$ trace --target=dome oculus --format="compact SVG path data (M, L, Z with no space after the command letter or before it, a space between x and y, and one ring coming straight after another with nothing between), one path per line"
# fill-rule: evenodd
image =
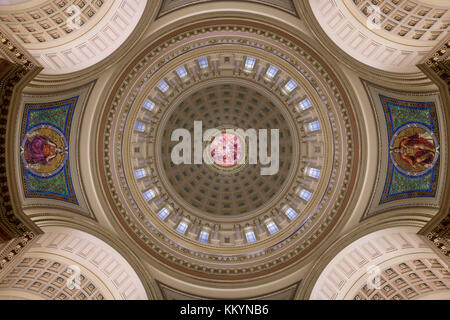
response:
M214 161L217 165L225 167L229 167L237 165L242 157L242 145L241 141L239 137L233 134L229 133L222 133L213 140L210 147L210 154Z

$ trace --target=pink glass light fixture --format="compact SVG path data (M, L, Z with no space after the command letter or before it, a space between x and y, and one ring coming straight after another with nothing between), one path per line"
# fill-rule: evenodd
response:
M215 164L224 167L231 167L237 165L242 156L242 145L240 139L236 135L229 133L222 133L215 138L211 144L210 150L211 156L214 160Z

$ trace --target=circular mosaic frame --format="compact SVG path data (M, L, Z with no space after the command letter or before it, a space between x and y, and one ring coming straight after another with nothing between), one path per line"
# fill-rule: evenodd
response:
M33 128L26 133L22 141L21 146L21 156L22 162L26 169L36 176L46 178L52 177L61 171L65 165L68 159L68 151L67 153L68 144L66 139L63 133L59 129L55 127L50 125L43 124ZM64 153L63 157L61 161L56 168L48 172L40 172L29 166L25 158L25 145L29 134L30 134L38 131L42 129L47 129L55 132L62 141L64 145Z
M396 169L405 175L410 176L418 177L423 176L429 173L433 169L439 158L439 142L435 134L427 127L421 124L417 123L411 123L404 125L397 129L395 133L392 137L390 143L390 158ZM406 130L412 128L421 128L430 135L433 139L434 144L435 148L435 155L433 160L430 166L419 172L414 172L408 171L401 167L398 163L392 150L398 137Z

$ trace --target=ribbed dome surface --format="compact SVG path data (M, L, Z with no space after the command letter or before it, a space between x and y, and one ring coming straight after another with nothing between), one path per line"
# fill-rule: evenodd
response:
M227 84L209 87L196 92L186 99L174 110L165 127L161 150L165 173L172 186L181 198L191 205L205 212L217 215L237 215L251 212L270 200L281 188L288 174L291 164L293 152L291 135L289 127L278 106L257 91L240 85ZM270 129L280 129L280 165L278 174L265 176L260 174L261 164L253 165L248 163L234 170L204 163L200 165L174 165L171 159L172 148L179 142L171 142L171 133L178 128L190 130L192 138L194 134L194 121L203 121L203 131L214 128L256 129L266 129L270 138ZM271 142L269 138L268 147L269 152Z

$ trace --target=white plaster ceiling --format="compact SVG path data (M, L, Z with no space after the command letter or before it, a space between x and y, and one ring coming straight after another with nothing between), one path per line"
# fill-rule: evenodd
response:
M381 29L369 28L367 22L368 18L362 11L363 7L369 5L369 1L361 0L345 0L341 1L331 0L310 0L309 3L319 24L330 39L343 51L357 60L369 66L389 72L408 73L418 72L417 64L437 43L447 32L448 13L450 8L448 0L444 6L436 7L427 6L417 1L394 1L398 4L387 1L379 1L381 21ZM432 20L437 29L432 31L425 28L425 23ZM417 20L417 24L413 27L407 24L403 25L403 22L411 18ZM434 18L438 10L445 12L440 18ZM397 14L404 17L401 22L394 19ZM410 11L405 10L409 2L414 7ZM417 33L425 32L421 38L415 39ZM402 36L402 31L408 28L412 29ZM391 27L386 27L387 22L392 23ZM433 4L440 5L439 1L433 1ZM385 7L390 7L384 12ZM420 11L426 8L425 12Z
M4 5L0 11L0 24L4 26L15 35L17 39L44 68L42 74L64 74L79 71L94 65L107 57L119 48L129 36L138 24L147 4L147 0L123 0L119 1L103 0L77 2L73 0L62 2L56 0L24 2L17 3L7 6L11 2L2 0ZM70 26L77 25L77 20L70 18L70 9L74 4L81 13L74 12L73 18L80 17L84 23L79 28Z

